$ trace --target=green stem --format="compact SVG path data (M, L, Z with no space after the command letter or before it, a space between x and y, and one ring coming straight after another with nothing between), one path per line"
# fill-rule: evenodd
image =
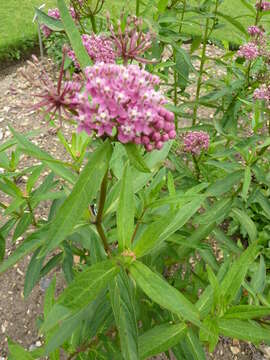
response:
M109 256L110 252L110 249L108 243L102 224L103 216L103 212L105 204L107 192L107 191L108 171L109 170L107 170L102 181L100 191L100 196L98 208L98 212L94 223L102 241L106 252Z
M176 70L174 68L174 82L173 86L174 96L174 106L177 107L178 103L178 98L177 85L178 75ZM175 124L176 132L178 129L178 121L177 114L175 114ZM174 50L174 62L176 62L176 50Z
M90 19L92 26L93 31L96 35L97 32L97 29L95 17L92 12L90 15Z
M180 35L182 30L184 17L185 16L186 6L187 5L186 0L183 0L183 7L180 20L179 33Z
M136 16L139 17L140 11L140 0L136 0Z
M258 8L257 10L255 22L255 26L258 25L258 24L260 20L260 18L261 10L260 10L263 0L260 0L258 4Z
M32 222L35 227L37 227L37 223L36 221L34 212L29 199L28 197L25 197L26 202L30 213L31 213L32 218Z
M198 161L195 155L192 155L194 165L197 179L198 181L200 178L200 170L199 166Z
M209 24L210 20L211 19L207 18L205 26L205 30L203 40L203 47L201 57L201 61L200 66L199 75L197 83L197 88L196 93L195 104L193 114L193 120L192 125L194 126L196 125L198 109L199 107L198 101L199 101L200 94L202 83L203 78L204 66L206 62L206 51L208 38Z

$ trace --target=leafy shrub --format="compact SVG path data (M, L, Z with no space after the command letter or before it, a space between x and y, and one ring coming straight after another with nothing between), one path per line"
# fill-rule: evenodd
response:
M152 18L157 22L151 27L148 6L136 0L136 14L145 15L147 20L143 23L135 17L122 16L120 25L110 23L108 31L118 36L107 37L115 48L116 63L97 62L80 38L90 15L93 31L98 32L98 23L103 27L105 21L96 22L97 13L81 13L79 0L74 23L63 0L58 0L61 19L52 19L38 13L41 20L52 30L64 31L74 51L73 58L78 63L77 70L71 69L72 81L63 82L65 58L69 50L65 45L58 85L53 91L44 73L35 59L32 68L39 76L43 101L35 107L43 106L54 121L77 120L80 133L73 132L70 143L58 130L58 136L70 157L70 161L57 160L29 140L30 135L22 135L11 129L14 138L1 145L0 163L4 171L1 176L0 189L12 199L8 204L0 203L8 219L1 229L1 256L3 260L5 239L11 234L14 241L24 234L24 239L15 252L0 265L1 273L26 255L33 253L26 276L24 295L28 295L40 279L60 265L68 285L55 300L55 278L47 291L40 331L44 336L44 346L38 351L27 352L18 345L10 343L10 352L13 358L38 358L44 354L58 360L61 348L70 359L143 359L171 350L177 359L206 359L205 349L214 350L221 335L257 343L270 341L269 315L270 307L268 270L270 253L268 249L270 209L269 194L269 144L268 49L267 38L260 22L265 15L265 2L260 1L255 8L248 0L243 1L250 16L254 18L254 27L247 31L239 21L219 11L220 0L201 1L194 7L186 1L159 1L155 6L149 2ZM221 54L210 58L207 47L214 30L222 27L222 20L241 31L247 43L236 52L223 42ZM203 28L202 35L196 36L181 31L187 13L190 24L200 22ZM44 201L51 201L51 207L46 220L36 217L36 209ZM20 160L23 153L40 160L41 164L25 168ZM18 178L27 173L28 179L25 190L18 187ZM167 103L162 93L157 90L159 79L163 91L171 101ZM130 62L145 63L146 71ZM45 177L41 176L45 168L51 172ZM183 118L190 126L180 126ZM209 108L206 119L203 108ZM192 43L189 50L184 42Z

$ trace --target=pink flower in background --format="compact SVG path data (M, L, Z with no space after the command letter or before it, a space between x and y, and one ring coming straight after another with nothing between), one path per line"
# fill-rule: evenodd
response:
M256 89L253 94L253 97L256 101L256 99L260 100L264 100L269 101L270 99L270 90L264 83L261 87Z
M248 43L241 46L237 53L238 56L241 57L245 58L247 60L253 60L257 58L260 54L259 48L258 47L255 43L251 42Z
M113 47L112 41L104 35L92 35L82 34L82 40L83 44L87 52L94 63L98 62L111 63L115 63L116 59L116 53ZM68 55L73 61L76 68L81 68L76 58L76 56L73 50L69 50Z
M270 2L267 1L263 1L260 5L260 2L258 2L256 3L256 7L257 9L262 11L266 11L270 10Z
M209 146L209 143L210 139L209 134L203 131L195 131L193 132L188 132L184 137L184 151L192 154L193 155L200 155L200 153L204 150L208 150Z
M173 113L167 110L164 106L167 102L164 97L160 92L155 90L155 86L159 84L159 78L141 69L136 65L130 65L126 66L113 64L98 63L93 66L89 67L85 70L86 80L85 90L76 97L79 104L77 108L79 125L79 131L85 130L89 135L93 133L100 137L107 136L116 136L121 143L133 143L143 145L148 152L154 149L161 149L164 143L176 136Z
M253 36L262 35L263 33L262 29L261 29L257 26L250 26L248 29L248 31L249 35Z

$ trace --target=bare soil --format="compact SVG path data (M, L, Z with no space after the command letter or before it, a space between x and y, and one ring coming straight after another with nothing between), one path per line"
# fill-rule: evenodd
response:
M42 312L42 307L45 287L47 279L35 287L28 299L24 299L23 294L24 279L30 255L0 277L0 360L7 360L7 341L8 337L19 343L27 349L43 345L41 340L37 332L36 321L38 317ZM28 85L18 70L23 66L27 66L25 62L3 69L0 73L0 143L11 137L8 125L9 124L21 133L36 130L40 131L39 135L35 137L35 141L38 145L58 158L62 158L66 156L63 148L59 143L56 136L49 130L51 129L41 115L29 110L24 103L33 104L33 98L31 94L33 90ZM270 359L270 348L266 347L261 347L257 349L250 344L245 343L241 343L235 340L231 341L222 338L214 354L210 354L207 358L217 360L257 360ZM23 239L22 237L14 244L9 240L7 245L6 256L10 255ZM46 212L46 208L40 210L38 215L42 217ZM54 71L53 65L47 61L47 65L50 71ZM166 359L165 355L153 358L157 360ZM63 284L60 276L58 289L62 288ZM29 158L25 156L24 161L29 162ZM0 224L3 218L0 211ZM3 196L0 192L0 199L4 200Z

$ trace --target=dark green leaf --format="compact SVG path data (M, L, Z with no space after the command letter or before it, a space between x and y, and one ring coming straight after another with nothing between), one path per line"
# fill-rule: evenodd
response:
M131 163L138 171L147 173L151 172L146 163L138 148L135 144L129 143L130 144L126 144L125 147L127 154Z

